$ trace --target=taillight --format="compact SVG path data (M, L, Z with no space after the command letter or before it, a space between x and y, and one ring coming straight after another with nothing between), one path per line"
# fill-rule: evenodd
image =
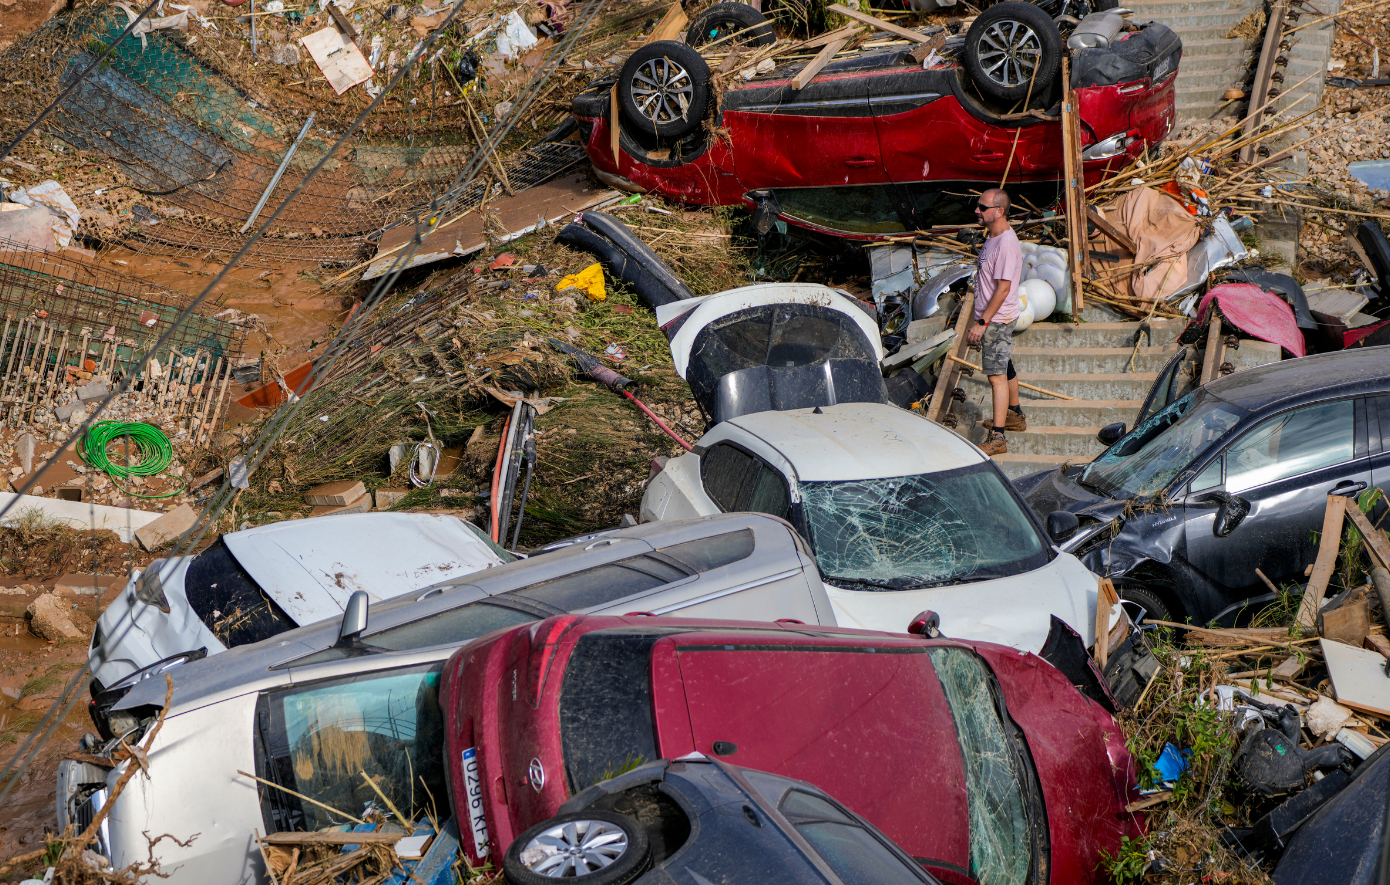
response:
M530 631L531 647L528 668L529 701L533 707L538 705L544 683L558 647L566 631L582 617L577 615L567 615L552 618L533 626Z

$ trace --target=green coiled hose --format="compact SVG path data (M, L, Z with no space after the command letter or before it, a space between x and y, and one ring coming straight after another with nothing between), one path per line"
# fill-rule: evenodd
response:
M182 492L187 483L172 491L160 494L144 494L132 491L119 481L132 476L153 476L163 473L173 461L172 443L163 432L153 425L137 422L101 421L89 428L80 445L80 454L86 463L110 475L115 485L124 492L135 497L158 499L172 497ZM128 464L112 464L107 452L107 447L123 437L129 437L134 456Z

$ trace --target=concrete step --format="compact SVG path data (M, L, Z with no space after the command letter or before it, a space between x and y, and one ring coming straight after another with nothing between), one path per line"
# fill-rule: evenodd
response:
M1011 453L997 456L992 459L1010 481L1041 471L1056 469L1067 463L1079 463L1085 459L1069 458L1064 456L1015 454Z
M1030 428L1057 427L1099 428L1117 422L1131 424L1143 400L1083 401L1068 401L1049 398L1029 401L1022 406Z
M1026 376L1064 372L1076 372L1117 374L1129 372L1159 372L1171 358L1174 349L1166 347L1139 347L1137 355L1132 347L1073 348L1067 349L1028 347L1019 346L1012 349L1012 358L1017 371ZM1129 364L1132 354L1135 362Z
M1123 374L1107 373L1068 372L1030 375L1021 379L1026 382L1080 400L1143 400L1157 376L1156 372ZM976 399L989 396L989 383L983 375L976 373L962 384L969 398ZM1026 403L1043 398L1052 398L1024 389L1020 394Z
M1106 447L1095 438L1101 427L1062 427L1030 426L1029 431L1006 433L1008 447L1010 454L1059 456L1089 460L1099 455Z
M1027 330L1015 337L1015 345L1036 348L1117 347L1133 347L1141 323L1127 322L1075 323L1035 323ZM1186 325L1186 321L1156 319L1151 324L1154 333L1144 341L1145 346L1164 346L1172 342Z

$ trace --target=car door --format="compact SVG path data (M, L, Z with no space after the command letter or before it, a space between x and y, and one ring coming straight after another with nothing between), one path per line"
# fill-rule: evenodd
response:
M1371 463L1372 483L1382 491L1384 497L1370 513L1373 520L1380 518L1390 506L1390 395L1367 400L1368 426L1368 438Z
M1191 482L1184 504L1187 557L1190 565L1227 591L1231 602L1265 592L1255 568L1277 584L1301 581L1306 567L1314 560L1328 494L1335 491L1354 493L1367 489L1372 477L1367 447L1365 400L1358 398L1342 398L1295 408L1264 419L1229 444L1220 456L1209 461ZM1249 502L1249 514L1225 537L1216 537L1213 528L1218 507L1214 493L1238 495Z

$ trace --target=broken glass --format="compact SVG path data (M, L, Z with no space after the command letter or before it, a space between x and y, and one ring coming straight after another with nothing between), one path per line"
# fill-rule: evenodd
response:
M1046 545L1030 518L996 472L986 463L960 469L928 474L862 480L805 482L799 484L810 539L820 570L827 579L864 587L894 590L1011 576L1038 568L1046 562Z
M1002 722L984 667L972 653L962 648L935 647L928 650L952 714L964 763L969 820L971 875L983 885L1020 885L1028 879L1033 841L1016 756Z
M1123 498L1150 497L1161 493L1177 476L1214 443L1218 443L1241 419L1247 412L1199 389L1173 403L1138 426L1121 441L1085 468L1079 478L1081 484L1102 494Z

